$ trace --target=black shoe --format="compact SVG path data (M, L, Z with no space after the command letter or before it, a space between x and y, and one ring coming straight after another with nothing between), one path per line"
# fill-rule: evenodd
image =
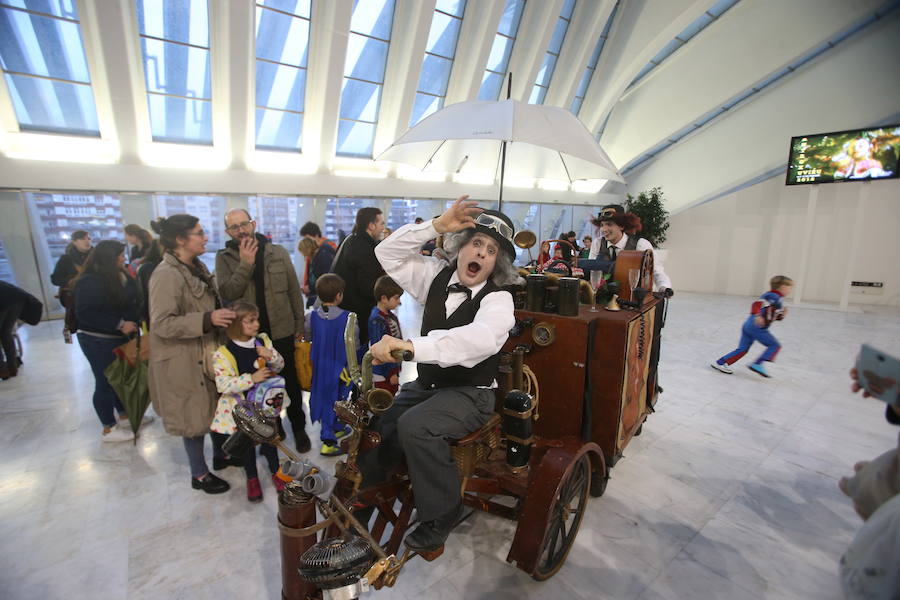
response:
M199 479L192 477L191 480L192 487L195 489L202 490L209 494L218 494L226 492L230 489L230 485L225 481L219 478L211 473L207 473L203 478Z
M237 457L233 456L229 456L225 457L213 457L213 470L220 470L232 466L242 467L244 465L243 460Z
M307 434L304 430L294 432L296 443L296 447L298 452L302 454L311 451L311 441Z
M440 549L444 544L452 529L471 513L466 511L464 506L460 503L457 507L434 520L423 522L410 534L405 539L404 544L412 551L421 553L434 551Z

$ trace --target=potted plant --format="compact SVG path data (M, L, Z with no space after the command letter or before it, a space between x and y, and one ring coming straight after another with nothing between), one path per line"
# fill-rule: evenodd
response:
M643 226L640 235L652 243L655 248L660 248L667 238L666 233L669 227L668 218L669 214L664 205L663 191L658 186L642 192L635 198L629 194L627 197L626 210L640 217Z

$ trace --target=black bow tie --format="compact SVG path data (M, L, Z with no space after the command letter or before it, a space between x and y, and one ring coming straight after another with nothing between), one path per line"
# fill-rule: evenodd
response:
M447 287L448 293L462 293L466 294L467 299L471 299L471 290L467 287L460 283L456 283L451 285Z

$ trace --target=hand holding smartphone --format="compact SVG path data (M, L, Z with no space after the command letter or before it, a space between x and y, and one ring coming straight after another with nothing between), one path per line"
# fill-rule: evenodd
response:
M869 395L890 404L900 407L900 360L876 349L867 344L863 344L857 360L855 369L858 385Z

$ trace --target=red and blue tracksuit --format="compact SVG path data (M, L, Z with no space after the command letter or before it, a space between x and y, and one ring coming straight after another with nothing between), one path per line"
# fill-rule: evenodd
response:
M742 326L742 333L738 348L715 361L720 365L726 364L730 365L741 359L747 352L754 342L758 342L767 347L761 356L753 364L759 364L766 361L772 362L782 346L769 331L769 327L773 321L782 319L784 315L784 308L782 304L782 294L776 290L771 290L764 293L759 299L753 303L750 314ZM762 317L764 324L760 327L756 322L756 317Z

